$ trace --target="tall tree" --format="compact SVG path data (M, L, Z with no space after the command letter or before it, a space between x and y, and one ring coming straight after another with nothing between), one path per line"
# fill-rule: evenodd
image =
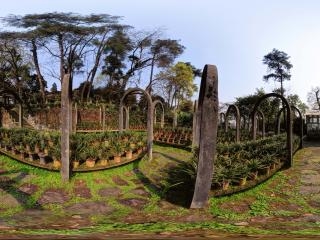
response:
M183 53L185 47L180 44L177 40L167 39L158 39L152 43L150 50L150 60L151 70L150 74L149 83L146 89L151 93L152 89L152 85L154 81L153 76L154 72L154 68L155 66L163 68L168 66L173 63L173 62L177 57Z
M316 110L320 110L320 87L314 87L314 89L313 87L309 93L308 91L308 103L311 107L311 108Z
M92 49L88 49L88 47L93 46L93 40L95 40L97 35L105 33L106 27L116 25L119 18L104 14L79 15L72 13L62 13L52 12L54 13L34 14L30 14L22 16L11 15L5 19L12 26L25 29L29 31L34 31L41 39L40 46L45 48L52 56L57 58L59 63L58 72L59 79L62 81L64 74L70 74L71 83L75 71L80 69L83 65L84 56Z
M45 81L41 71L38 55L38 44L35 43L40 39L40 36L34 31L30 31L28 32L1 32L0 34L0 38L2 39L6 39L9 41L13 41L17 43L21 48L25 48L30 49L32 56L31 60L33 61L33 67L37 74L35 76L40 88L39 89L40 93L42 97L42 102L44 103L46 99L45 92L46 81ZM10 26L11 26L11 18L2 18L2 22L4 22Z
M263 60L263 64L267 64L267 70L268 74L263 76L264 81L268 82L270 79L281 83L280 90L282 97L284 94L283 82L287 80L289 81L291 77L290 70L292 68L292 64L289 62L289 58L290 58L287 54L287 53L280 51L274 48L271 52L264 56Z
M165 89L166 93L165 93L168 105L171 107L176 106L177 108L180 104L181 100L185 99L189 99L197 89L197 86L193 83L194 77L193 70L191 66L187 64L182 62L178 62L178 63L168 68L164 71L162 71L157 75L157 79L161 80L162 84L161 83L161 88Z
M302 114L304 114L308 108L308 106L304 103L302 101L299 97L299 95L295 94L291 94L287 96L287 99L290 105L292 105L296 107L300 110Z
M36 81L36 76L31 74L32 66L31 60L29 55L25 53L23 48L15 41L11 39L0 39L0 80L3 86L9 87L11 90L16 92L17 96L24 101L27 105L31 99L37 98L37 94L39 91L39 87Z
M167 67L172 64L176 57L182 53L184 48L177 40L165 39L159 39L160 32L157 30L151 33L145 32L140 32L132 33L130 36L121 32L115 32L114 37L110 40L105 52L106 56L104 59L105 63L103 67L103 73L108 77L107 81L110 86L118 86L119 94L123 93L129 81L136 86L140 86L140 72L149 67L151 68L149 80L146 89L151 93L152 86L157 79L153 77L155 68L157 67L162 68Z

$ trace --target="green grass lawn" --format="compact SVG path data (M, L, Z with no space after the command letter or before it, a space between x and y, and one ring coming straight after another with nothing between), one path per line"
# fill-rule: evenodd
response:
M153 161L149 161L146 157L138 161L116 168L100 171L73 174L69 182L61 182L60 173L48 171L23 164L4 156L0 156L0 199L4 200L0 208L0 221L6 224L9 230L0 230L3 233L14 231L25 234L73 234L112 231L130 231L142 233L148 232L209 231L223 231L235 233L260 234L319 234L317 221L297 221L306 214L320 215L320 210L308 203L308 199L298 194L299 183L293 187L289 181L299 173L290 170L277 173L270 179L262 184L244 192L217 198L211 198L209 208L202 210L189 210L187 204L190 200L190 191L192 194L192 186L187 186L183 183L173 184L169 181L171 176L171 169L175 169L180 164L191 159L192 154L185 150L163 146L154 145ZM66 198L61 203L47 203L41 204L41 211L48 212L50 217L44 225L31 225L23 228L19 227L21 216L36 217L32 215L28 216L30 210L39 209L39 201L44 201L43 196L51 190L62 191ZM88 203L98 203L106 208L111 209L107 214L103 212L94 214L73 212L67 210L73 207ZM20 190L26 185L36 186L37 190L30 195ZM77 194L76 189L89 189L90 197L84 197ZM105 195L101 192L110 189L115 189L121 193L114 195ZM55 227L55 221L65 222L65 226ZM302 158L303 154L308 155L308 151L304 150L296 156ZM10 199L16 200L18 204L12 205Z

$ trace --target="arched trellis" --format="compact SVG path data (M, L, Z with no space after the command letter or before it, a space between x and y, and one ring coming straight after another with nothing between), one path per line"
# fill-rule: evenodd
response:
M130 117L129 108L128 106L124 106L123 104L122 109L119 110L123 112L121 113L125 113L124 116L125 116L124 120L123 124L124 122L124 128L125 130L129 130L130 126L129 128L129 121Z
M10 103L10 98L12 98L18 106L18 108L19 114L18 112L19 118L19 127L22 127L23 123L23 116L22 101L21 99L14 89L8 88L9 87L5 87L0 90L0 95L1 99L0 104L0 108L2 107L7 110ZM2 111L0 111L0 127L2 127Z
M256 140L256 124L257 124L255 120L256 113L262 101L270 97L276 97L281 99L285 106L287 110L286 122L288 127L287 128L287 167L291 167L293 163L292 152L293 154L292 147L292 127L291 114L291 110L290 106L288 102L282 95L275 93L270 93L263 96L259 99L255 105L251 115L252 119L252 125L253 123L252 130L252 134L253 140Z
M221 125L222 129L225 124L226 126L225 122L226 124L226 117L225 113L221 112L219 115L219 125L220 127Z
M148 104L147 117L147 153L150 161L152 159L152 155L153 135L153 106L152 99L149 93L142 89L138 88L131 88L126 91L120 101L119 114L119 131L123 131L123 117L124 101L127 97L128 95L138 93L144 94L147 99Z
M156 112L156 106L159 105L161 106L162 111L161 116L160 127L163 128L164 126L164 107L162 101L158 100L155 100L153 103L153 108L154 120L154 124L155 126L157 122L156 115L157 115Z
M242 105L240 109L239 107L240 115L240 130L241 128L244 129L248 129L249 131L250 127L250 117L249 115L250 111L248 107L243 106Z
M296 106L292 105L291 104L291 109L295 110L298 114L300 119L300 131L299 135L300 141L299 148L300 150L303 146L303 120L301 112ZM278 112L277 116L277 120L276 127L277 125L276 133L279 134L280 134L280 117L283 112L284 112L284 108L283 108Z
M247 120L245 115L242 115L240 112L240 129L243 128L241 129L246 129L247 125Z
M225 115L225 132L227 132L228 128L228 118L232 110L233 111L234 111L236 118L236 137L235 141L238 142L240 141L240 114L239 109L236 105L232 104L228 106L228 108Z
M261 118L262 122L262 138L266 137L265 136L265 117L263 113L263 112L258 109L257 110L254 114L255 114L254 118L253 118L255 122L255 126L257 129L257 124L258 126L257 121L258 120L257 117L258 114Z

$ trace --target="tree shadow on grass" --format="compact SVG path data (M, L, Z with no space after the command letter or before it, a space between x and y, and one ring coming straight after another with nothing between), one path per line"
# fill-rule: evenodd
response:
M313 147L320 147L320 139L317 140L315 139L311 140L304 140L303 142L303 146L304 148Z
M1 189L5 192L11 196L16 199L20 206L21 206L25 209L31 208L30 203L35 203L33 207L33 208L37 209L41 209L43 207L37 203L32 195L23 191L16 187L17 184L22 181L25 177L29 175L28 171L19 171L15 170L17 171L4 171L0 173L0 189ZM13 177L14 178L8 177L12 174L18 174L17 176ZM2 207L6 207L4 202L2 202Z
M165 176L161 182L153 183L143 172L139 170L139 163L137 162L134 163L134 171L139 180L141 181L148 190L156 194L162 199L171 203L178 206L189 208L191 203L194 190L194 184L195 180L193 173L193 164L189 163L173 158L165 154L159 153L167 158L174 161L179 163L174 165L169 164L164 168L159 170L158 174L161 176Z

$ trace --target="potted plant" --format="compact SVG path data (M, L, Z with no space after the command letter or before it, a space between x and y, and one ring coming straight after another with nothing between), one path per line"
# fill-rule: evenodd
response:
M232 177L230 176L230 172L228 168L225 166L221 164L217 164L214 169L213 178L212 180L213 186L218 186L222 187L222 190L226 190L228 189L231 182Z
M108 146L107 148L103 142L99 148L98 147L98 151L99 161L100 165L105 166L108 164L109 157L110 155L110 150Z
M39 144L38 147L38 155L40 160L40 164L41 164L45 165L46 163L46 158L45 160L47 150L46 152L45 150L45 142L43 138L40 138L40 140L38 144Z
M247 166L249 170L249 176L252 180L256 180L258 177L258 171L263 168L262 162L255 158L252 159L248 160L247 161Z
M235 177L235 179L239 186L242 186L246 184L247 178L249 176L250 170L247 165L246 162L239 162L232 165L231 172L232 170Z
M78 134L75 134L71 135L71 143L70 147L71 151L73 169L79 167L80 163L80 161L84 161L85 160L87 155L86 154L85 150L87 145L85 139L82 135Z
M87 157L85 163L87 167L91 168L95 166L96 158L96 152L97 152L94 146L88 146L88 148L86 150Z
M123 154L124 150L121 140L122 139L116 138L114 138L112 143L111 150L112 153L114 158L114 162L116 163L120 163L121 161L121 155Z
M53 166L56 170L57 169L61 168L61 148L60 144L56 144L55 146L54 144L49 147L49 153L48 151L49 157L50 155L53 160Z
M18 150L20 154L20 158L21 160L25 160L25 151L23 146L21 142L20 144L17 148L17 150Z
M136 144L132 141L134 140L129 140L131 141L125 142L125 149L126 157L128 160L132 159L133 155L133 153L132 155L134 149L136 148Z

